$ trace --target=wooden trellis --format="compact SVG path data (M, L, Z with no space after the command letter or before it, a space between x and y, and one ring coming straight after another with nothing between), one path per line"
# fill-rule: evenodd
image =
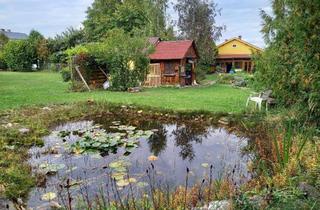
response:
M153 87L160 86L161 84L161 71L160 64L158 63L154 64L150 64L149 67L149 74L148 74L146 79L144 83L145 86Z

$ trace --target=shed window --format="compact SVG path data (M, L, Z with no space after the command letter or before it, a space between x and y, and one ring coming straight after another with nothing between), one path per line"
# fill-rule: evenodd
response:
M236 48L238 46L235 44L234 43L233 48Z
M171 62L165 62L164 67L164 74L171 75L175 74L175 63Z

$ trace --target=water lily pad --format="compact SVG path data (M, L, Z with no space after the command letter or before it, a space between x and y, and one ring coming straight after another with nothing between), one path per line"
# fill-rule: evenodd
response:
M154 161L158 160L158 157L157 157L153 155L149 156L148 159L150 161Z
M117 181L116 185L117 183L117 186L122 187L129 185L129 180L122 179L122 180Z
M119 173L114 173L112 174L112 178L113 178L117 181L123 180L126 174L122 172L117 172Z
M147 187L149 184L146 182L137 182L136 186L142 188Z
M41 199L45 201L49 201L54 199L58 196L55 195L57 194L53 192L49 192L47 193L42 195Z
M138 181L134 178L129 178L128 182L129 180L129 183L136 183Z
M97 153L95 153L89 156L92 158L95 159L100 159L103 157L99 154Z
M209 164L207 163L202 163L201 166L205 168L208 168L209 166Z
M39 167L43 172L47 174L48 173L55 173L60 170L64 168L66 166L63 164L55 164L43 163L39 165Z
M66 169L66 173L69 173L76 170L76 169L79 167L75 166L71 168L67 170Z

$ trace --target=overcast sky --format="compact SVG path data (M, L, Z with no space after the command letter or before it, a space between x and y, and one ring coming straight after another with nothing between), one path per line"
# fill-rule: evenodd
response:
M39 31L47 37L52 37L65 30L68 26L79 27L86 16L85 12L87 8L94 0L0 0L0 28L10 29L14 31L29 33L31 29L35 29ZM214 0L222 9L221 16L217 18L217 24L222 25L226 25L226 31L223 32L223 37L217 42L219 43L226 39L242 35L243 39L259 46L263 48L264 42L260 33L261 21L259 14L260 9L270 11L270 0ZM168 11L173 20L176 18L171 5Z

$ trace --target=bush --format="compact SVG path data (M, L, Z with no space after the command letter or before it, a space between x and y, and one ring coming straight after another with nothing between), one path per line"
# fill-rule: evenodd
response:
M109 32L107 37L104 41L97 43L90 43L83 45L79 45L73 48L66 50L65 52L68 56L68 60L73 62L80 67L80 71L84 73L83 75L86 80L90 78L90 74L92 70L96 69L100 66L106 66L108 70L110 83L110 89L113 90L125 91L129 88L139 86L144 80L148 72L149 60L148 55L151 51L152 48L149 46L146 38L140 34L128 34L119 29L115 29Z
M7 65L5 61L1 52L0 53L0 70L4 70L7 69Z
M297 105L301 107L300 113L305 112L305 119L301 120L313 121L320 125L320 59L319 42L320 44L320 28L316 26L319 21L319 13L320 5L319 1L306 1L289 0L287 1L273 1L273 16L262 11L262 15L264 22L262 32L264 33L267 43L267 47L262 55L256 56L256 75L257 81L263 88L272 88L274 94L280 103L287 107Z
M17 71L31 71L33 62L34 50L32 46L25 40L14 40L10 41L4 46L2 54L3 58L9 69Z
M198 66L197 64L195 69L196 77L196 81L199 83L206 78L206 76L210 71L209 69L211 68L205 65L198 64Z
M150 51L146 43L146 38L140 35L130 36L132 35L127 34L122 30L113 30L108 34L108 38L104 41L106 52L104 59L108 62L108 66L111 77L110 78L111 85L110 88L114 90L126 91L129 88L139 86L144 80L148 72L149 61L148 54Z
M62 69L61 73L60 71L63 81L66 82L67 82L71 80L71 71L67 68L63 68L65 69Z
M233 83L235 79L233 74L229 74L221 73L223 74L219 74L219 76L217 80L217 83L224 84L231 84Z

